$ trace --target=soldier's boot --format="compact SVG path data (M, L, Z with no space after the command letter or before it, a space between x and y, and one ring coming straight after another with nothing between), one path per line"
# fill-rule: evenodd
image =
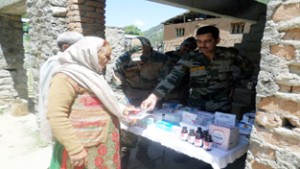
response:
M149 157L148 152L148 147L146 146L138 146L138 149L136 155L136 159L140 161L144 166L150 169L154 169L155 167L155 161Z

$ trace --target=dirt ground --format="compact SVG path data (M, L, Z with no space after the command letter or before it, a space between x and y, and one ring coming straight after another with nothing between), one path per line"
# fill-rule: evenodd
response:
M15 117L8 113L0 114L0 168L3 169L47 169L50 163L51 153L51 146L44 143L39 139L39 135L37 121L37 115L31 114L25 116Z

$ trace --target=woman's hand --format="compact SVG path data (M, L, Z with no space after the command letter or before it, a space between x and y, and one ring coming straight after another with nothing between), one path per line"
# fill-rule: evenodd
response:
M87 153L85 149L82 150L82 151L74 155L70 155L69 157L71 161L71 164L74 166L81 166L87 164Z

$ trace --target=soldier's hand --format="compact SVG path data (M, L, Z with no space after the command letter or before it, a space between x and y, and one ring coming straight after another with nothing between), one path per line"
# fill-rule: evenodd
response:
M123 114L125 115L134 114L134 112L139 112L140 110L140 109L133 106L134 105L130 105L126 107L125 108Z
M150 94L148 98L142 102L141 107L142 109L146 109L148 111L152 111L154 108L157 102L158 98L156 95L152 94Z

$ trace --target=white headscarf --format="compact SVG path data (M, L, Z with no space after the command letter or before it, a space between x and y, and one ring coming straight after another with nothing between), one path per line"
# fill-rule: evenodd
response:
M103 68L99 65L98 57L98 53L104 44L104 40L100 38L96 37L85 37L79 41L68 48L58 59L62 66L56 73L61 72L66 74L74 80L81 86L92 91L95 94L108 110L119 118L121 118L123 114L123 109L119 104L112 90L104 78L102 71Z

